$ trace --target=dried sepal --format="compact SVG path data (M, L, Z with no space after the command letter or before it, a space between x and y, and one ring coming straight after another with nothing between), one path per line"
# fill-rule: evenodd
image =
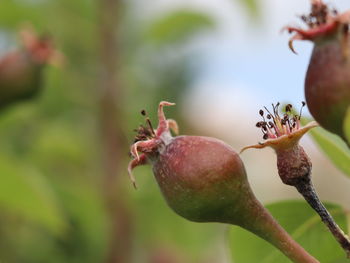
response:
M307 25L307 29L303 29L299 27L295 27L287 26L282 29L292 33L296 33L291 38L288 43L289 47L293 53L296 53L292 43L296 40L304 40L315 41L320 38L326 37L339 31L349 31L345 28L348 28L350 21L350 10L340 14L336 9L330 9L329 6L324 3L320 0L311 2L311 10L309 14L301 16L302 21Z
M159 102L158 111L158 127L154 131L152 124L147 116L146 111L142 110L141 114L146 117L146 122L147 126L140 125L140 127L136 130L137 134L136 134L134 142L130 148L130 153L133 158L129 163L128 168L128 173L131 180L136 189L136 183L132 171L135 167L146 164L148 159L146 154L151 154L157 152L160 145L166 143L166 140L171 137L170 128L176 134L178 133L179 129L177 124L175 120L170 119L166 119L165 115L163 110L164 106L172 106L176 104L165 101Z
M254 148L257 149L261 149L269 146L275 150L281 149L284 148L289 148L297 144L303 135L313 128L319 126L317 122L313 121L310 121L306 126L302 127L295 131L289 134L285 134L279 137L273 139L269 139L267 140L254 145L247 146L241 149L240 153L248 149Z

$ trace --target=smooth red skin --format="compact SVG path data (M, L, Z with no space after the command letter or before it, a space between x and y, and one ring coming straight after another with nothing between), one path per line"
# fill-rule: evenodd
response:
M160 145L157 153L146 153L153 165L153 171L162 193L170 207L179 215L189 220L199 222L218 222L239 225L266 240L278 248L294 262L305 263L319 263L316 259L311 256L291 238L288 234L272 217L256 198L250 188L244 166L239 156L230 146L219 140L212 138L196 136L178 136L168 141L167 145Z
M345 138L343 130L343 123L346 111L350 104L350 57L345 57L340 41L334 35L333 38L315 43L315 45L307 72L305 82L305 94L308 107L312 115L321 126L330 131L337 134L343 138ZM350 41L346 47L350 49Z
M248 185L244 166L238 155L232 148L221 141L213 138L194 136L177 136L161 152L153 163L153 169L156 179L165 198L170 207L178 214L192 221L222 221L223 213L228 207L238 203L246 197L248 191L248 197L250 194L250 188Z
M277 225L253 194L248 182L244 165L239 156L230 146L219 140L213 138L197 136L179 136L172 139L173 140L160 151L159 155L153 158L153 171L162 193L170 207L179 215L189 220L199 222L218 222L239 225L251 231L268 240L271 238L264 235L271 233L267 228L273 228ZM278 232L279 228L272 230Z

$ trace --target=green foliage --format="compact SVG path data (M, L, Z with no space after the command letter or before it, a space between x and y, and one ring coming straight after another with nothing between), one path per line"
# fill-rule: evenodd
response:
M40 19L41 21L42 16L38 7L43 4L38 4L34 5L30 3L23 1L3 0L1 4L0 13L0 17L1 27L15 27L19 26L25 22L31 21L29 22L36 25L40 24ZM17 19L21 17L21 20Z
M24 218L35 222L38 224L43 226L56 235L61 233L65 226L63 215L55 195L46 179L38 172L28 167L22 165L14 160L1 156L0 173L0 206L10 212L18 215Z
M138 221L136 226L141 240L147 240L144 244L145 248L150 250L161 246L160 240L166 244L172 243L189 258L190 262L202 262L203 258L206 254L205 251L210 252L208 256L211 256L220 239L222 226L218 224L208 223L199 223L191 222L179 216L167 205L153 176L151 166L146 166L135 169L135 174L139 188L137 192L133 197L132 203L135 205L136 218L142 218L142 221Z
M145 34L148 40L158 45L162 45L177 44L181 43L191 38L194 34L214 26L214 21L207 15L194 11L185 10L178 10L171 13L163 16L152 22Z
M309 132L315 141L322 150L338 169L348 176L350 176L350 165L349 167L350 159L350 150L344 141L339 137L329 132L322 128L314 128ZM302 120L303 124L305 124L307 120Z
M258 14L259 13L258 2L257 0L240 0L239 2L247 8L248 10L253 16Z
M24 21L29 22L38 32L47 32L52 36L57 47L66 56L66 64L61 68L49 67L45 69L44 87L40 95L31 101L19 103L0 113L0 246L0 261L17 262L104 262L109 246L111 221L107 212L101 184L104 170L101 166L101 144L99 136L98 107L99 89L97 81L99 70L98 50L99 34L96 2L92 0L53 0L47 1L3 0L0 10L0 29L13 40ZM132 135L132 129L138 125L140 118L135 114L140 107L151 108L162 99L174 100L186 88L190 75L187 71L187 62L184 56L178 56L175 61L169 62L156 51L145 52L145 43L165 46L175 44L178 49L197 33L213 27L213 22L207 15L197 12L181 10L168 20L165 30L171 30L163 33L161 27L151 26L155 31L144 34L144 26L135 22L135 17L123 17L123 27L128 28L119 38L122 45L121 59L123 66L119 73L125 80L122 92L125 96L119 105L125 115L121 124L127 135ZM156 187L145 196L140 191L131 193L137 200L130 214L135 216L129 218L134 228L133 249L138 252L135 262L144 262L154 250L163 245L197 260L216 240L218 225L198 225L181 219L169 210ZM128 187L125 168L128 160L127 147L120 149L122 169L120 183ZM130 197L128 191L121 193L116 191L116 196L127 201ZM126 16L130 16L129 7L128 3L124 6ZM128 110L132 111L132 115L128 116ZM151 203L145 205L145 199ZM125 139L124 134L118 134Z
M317 214L303 201L284 201L268 205L267 208L271 213L293 238L322 263L347 262L344 252L339 245L328 231ZM229 246L235 263L246 263L250 262L271 263L279 262L280 263L286 263L290 262L288 258L267 242L259 238L247 231L238 227L231 227L229 235ZM327 208L341 228L347 229L346 212L338 206L327 204Z
M344 120L344 133L348 143L348 144L350 148L350 106L347 111L346 116Z

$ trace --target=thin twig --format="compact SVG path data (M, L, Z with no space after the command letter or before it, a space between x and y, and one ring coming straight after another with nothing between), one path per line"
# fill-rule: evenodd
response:
M322 220L325 224L346 253L348 258L350 258L350 241L348 237L340 228L336 223L333 218L322 203L318 197L311 180L305 180L295 185L295 186L298 191L315 211L318 213Z

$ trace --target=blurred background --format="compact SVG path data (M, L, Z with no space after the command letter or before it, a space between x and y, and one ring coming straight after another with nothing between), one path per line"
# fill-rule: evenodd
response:
M65 62L59 67L45 67L43 88L36 98L14 104L0 112L0 262L118 262L183 263L232 262L225 244L227 227L219 224L199 224L186 221L173 213L166 205L159 191L149 165L134 170L139 189L135 192L127 176L128 150L135 134L133 130L144 121L139 111L145 108L156 126L156 108L161 99L177 103L176 107L166 108L166 115L178 121L181 134L214 136L225 141L237 149L261 140L261 133L255 126L260 108L275 102L292 103L299 108L304 97L303 82L312 46L310 43L295 43L298 56L288 49L288 34L280 30L286 25L302 25L297 16L309 11L309 1L248 0L155 0L150 2L139 0L0 0L0 54L3 55L19 46L18 31L29 22L39 33L50 33L56 46L65 55ZM265 203L298 198L294 188L283 185L278 177L273 150L266 149L261 151L247 151L242 155L252 187L258 198ZM310 138L304 138L302 142L313 161L315 185L322 199L350 208L350 182L325 156ZM331 3L342 11L349 7L348 0L336 0Z

